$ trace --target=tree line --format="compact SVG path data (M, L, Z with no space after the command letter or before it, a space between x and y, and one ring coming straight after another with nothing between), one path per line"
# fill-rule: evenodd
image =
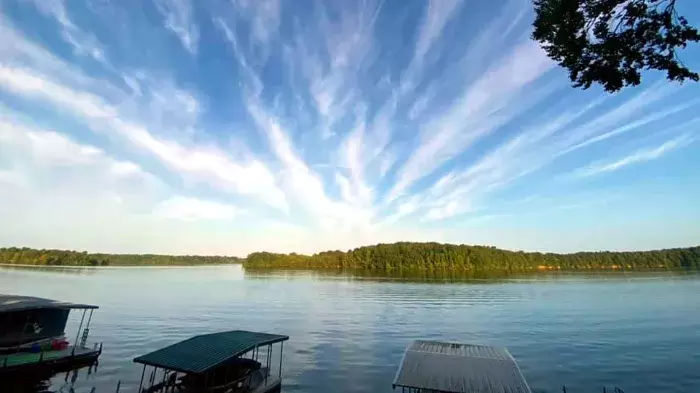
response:
M114 254L92 253L64 250L40 249L11 247L9 248L0 248L0 264L17 264L45 266L118 266L157 265L189 265L222 264L240 263L241 259L236 257L220 256L198 256L192 255L180 256L149 254Z
M451 244L401 242L392 244L381 244L356 248L349 251L326 251L311 255L262 252L251 253L245 259L226 256L180 256L149 254L117 254L91 253L75 251L23 248L14 247L0 248L0 264L18 264L44 266L85 266L196 265L243 263L246 268L370 270L393 272L407 270L437 272L520 272L542 270L600 270L683 269L700 269L700 246L649 251L615 252L604 251L563 254L503 250L490 246L455 245Z
M454 245L450 244L401 242L392 244L382 244L356 248L347 252L337 251L328 251L310 255L257 252L248 255L244 262L244 267L249 268L347 269L392 271L398 270L449 271L486 272L492 271L517 272L540 270L562 270L613 269L617 270L654 269L700 269L700 247L679 248L650 251L620 252L581 252L566 254L514 251L504 250L488 246Z

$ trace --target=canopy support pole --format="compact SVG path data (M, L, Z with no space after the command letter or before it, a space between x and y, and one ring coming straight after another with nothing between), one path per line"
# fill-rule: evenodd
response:
M156 374L157 372L158 367L155 367L152 373L151 374L150 379L150 383L149 387L152 387L154 383Z
M284 341L282 341L281 344L280 355L279 372L279 378L281 379L282 366L282 362L283 348Z
M142 388L143 380L145 373L146 366L144 363L143 368L140 382L139 389L138 393L141 393Z
M86 311L86 309L83 309L83 313L82 315L80 324L76 334L76 337L74 342L73 345L72 355L74 355L76 346L78 344L78 340L80 332L82 328L83 323Z
M89 333L89 328L94 309L90 309L89 317L85 328L83 331L83 335L81 339L81 346L85 346Z
M267 347L266 362L266 366L267 370L265 374L265 386L267 386L268 377L270 373L270 360L271 354L272 344L269 344Z

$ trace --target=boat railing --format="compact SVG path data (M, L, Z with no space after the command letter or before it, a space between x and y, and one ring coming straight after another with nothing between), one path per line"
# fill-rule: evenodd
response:
M624 393L624 391L620 388L616 386L611 389L608 388L604 386L602 388L602 393ZM574 392L569 390L566 386L562 386L562 393L574 393Z
M57 351L55 350L39 350L41 351L35 354L37 355L35 359L24 359L20 362L10 360L15 354L8 354L2 355L2 361L0 361L0 368L14 367L20 364L27 364L31 363L39 365L40 363L55 361L57 358L50 356ZM102 342L98 343L94 343L93 347L90 348L83 346L78 347L74 346L70 346L65 350L70 352L69 356L60 357L64 360L83 357L87 354L93 355L96 352L98 356L101 354L103 346ZM79 350L76 354L76 347ZM28 354L32 354L32 352L28 352Z
M74 341L70 344L65 337L58 340L54 337L40 340L32 343L19 345L15 346L14 349L4 354L0 354L0 368L14 367L20 364L32 363L37 364L55 360L55 356L51 356L58 352L62 352L62 358L73 358L80 357L97 352L98 356L102 353L102 343L93 343L92 348L88 347L87 341L89 336L91 319L95 308L88 308L84 307ZM25 355L21 361L17 358L17 354L21 354ZM49 343L51 349L45 349L43 346ZM57 348L53 345L57 340L60 344ZM26 355L36 354L35 358Z

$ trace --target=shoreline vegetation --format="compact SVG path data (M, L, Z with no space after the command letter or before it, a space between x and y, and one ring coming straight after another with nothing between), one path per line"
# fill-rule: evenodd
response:
M396 273L408 271L428 272L480 273L489 272L512 273L546 271L637 270L667 270L700 269L700 246L647 251L610 252L606 251L563 254L503 250L494 247L432 243L399 242L391 244L381 244L356 248L349 251L326 251L311 255L258 252L251 253L245 258L222 256L179 256L148 254L112 254L10 247L0 249L0 264L9 265L53 266L186 266L232 264L241 263L247 269L313 270L348 270Z
M223 256L194 256L186 255L182 256L149 254L118 254L92 253L66 250L21 248L16 247L0 248L0 264L8 265L39 266L160 266L187 266L241 263L243 258Z

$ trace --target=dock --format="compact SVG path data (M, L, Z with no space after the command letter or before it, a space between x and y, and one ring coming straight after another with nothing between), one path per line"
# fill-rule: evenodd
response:
M402 392L416 393L437 392L499 393L532 393L515 360L506 348L478 345L417 340L407 347L393 383L393 388L401 387Z

